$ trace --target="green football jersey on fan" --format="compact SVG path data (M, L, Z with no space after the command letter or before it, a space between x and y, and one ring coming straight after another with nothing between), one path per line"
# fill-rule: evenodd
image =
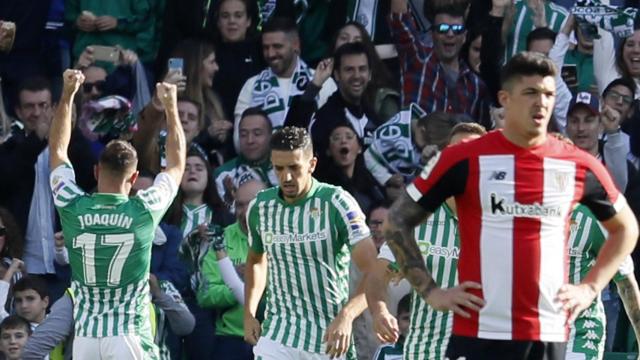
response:
M459 238L457 229L458 225L457 219L448 205L443 204L424 222L415 228L414 235L424 258L427 269L439 286L443 288L450 288L457 286L457 266L459 255ZM410 325L404 344L403 358L413 360L428 360L443 359L451 332L453 316L451 312L436 311L429 307L416 292L412 290ZM380 250L379 258L395 263L395 258L387 244L383 244Z
M280 195L279 187L270 188L259 193L249 206L247 216L250 231L249 242L252 250L257 253L267 253L267 305L262 335L286 346L314 353L324 353L323 337L327 328L348 300L349 248L370 235L363 213L353 197L341 188L318 182L314 179L310 191L301 199L292 204L285 202Z
M157 225L177 192L177 185L169 175L162 173L157 176L152 187L130 198L126 195L101 193L86 194L75 184L75 175L71 166L64 164L53 170L50 179L55 205L59 213L72 272L71 288L75 297L74 316L76 336L101 337L135 334L150 338L148 311L149 301L148 281L152 243Z
M588 208L582 205L578 205L572 214L571 220L569 242L569 283L578 284L584 279L595 263L598 254L606 239L606 231L602 228L595 217ZM567 345L567 353L584 354L584 359L601 359L603 355L605 342L606 319L603 305L599 295L589 307L582 312L571 327L569 341ZM628 256L614 277L614 281L619 281L627 275L633 273L633 261Z

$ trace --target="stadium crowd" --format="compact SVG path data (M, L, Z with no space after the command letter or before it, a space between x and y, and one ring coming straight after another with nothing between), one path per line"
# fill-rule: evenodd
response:
M400 270L382 231L392 204L403 197L425 166L430 167L444 148L504 128L501 74L503 66L522 51L540 53L555 64L554 108L547 130L601 161L636 217L640 218L640 1L631 0L0 0L0 306L0 349L5 359L69 359L77 336L78 298L71 283L74 252L83 245L63 234L60 189L55 187L50 142L52 123L68 104L72 125L67 154L79 192L97 192L97 166L109 142L122 139L136 150L138 172L129 195L143 194L173 161L170 89L177 89L176 106L186 145L184 172L174 199L153 231L148 282L152 339L159 359L252 359L259 334L246 333L253 320L269 340L319 356L326 353L357 359L414 359L442 359L452 319L428 311ZM366 309L357 310L347 333L346 355L303 331L290 335L273 319L280 303L267 297L283 292L292 304L306 305L336 295L313 280L315 294L301 294L296 287L310 272L289 253L277 258L267 279L267 262L259 256L274 240L255 230L271 220L289 229L290 242L314 241L309 228L325 209L319 205L306 206L303 214L266 210L268 189L279 186L287 199L282 156L291 126L306 129L313 145L313 182L340 186L330 222L338 229L344 219L345 234L336 230L355 261L336 247L336 261L348 264L322 275L341 285L340 270L348 271L348 291L355 298L371 272L375 274L386 306L379 310L396 318L398 335L385 337L380 315ZM579 340L587 359L602 357L605 351L638 352L633 330L640 331L640 294L635 280L640 272L640 250L634 251L588 313L602 329ZM455 205L447 200L415 233L428 268L440 287L456 287L458 221ZM569 280L578 284L588 271L578 267L594 262L607 234L587 207L580 205L572 213L567 247ZM82 227L98 224L127 225L128 217L104 218L87 215L78 217ZM377 261L363 267L366 252L359 236L373 239ZM297 327L314 317L302 310L294 315ZM334 329L334 319L323 319L323 329ZM300 217L300 230L284 224ZM494 170L491 176L500 181L508 174ZM424 331L425 336L407 335L410 331ZM289 150L307 149L302 142ZM78 86L69 98L69 86Z

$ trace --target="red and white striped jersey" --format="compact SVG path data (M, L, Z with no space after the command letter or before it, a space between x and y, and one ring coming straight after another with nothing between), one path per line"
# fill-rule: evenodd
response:
M482 289L473 292L487 302L480 312L472 312L471 319L454 316L453 335L503 340L532 340L562 342L567 340L566 314L555 299L561 286L568 282L568 259L567 246L570 212L576 202L587 205L600 221L612 218L626 203L624 197L619 193L605 168L598 160L576 147L549 136L543 145L530 148L521 148L507 140L499 130L476 140L447 148L427 165L424 171L407 189L409 196L429 212L433 212L447 197L455 196L459 220L460 241L459 282L474 281L482 284Z

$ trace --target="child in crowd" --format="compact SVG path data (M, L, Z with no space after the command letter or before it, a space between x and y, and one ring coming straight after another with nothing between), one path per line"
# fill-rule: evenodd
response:
M379 347L373 358L375 360L399 360L403 359L403 353L404 341L409 329L410 322L411 294L407 294L402 298L398 304L397 313L398 329L399 327L400 334L396 343L394 344L384 344Z
M11 315L4 319L0 325L0 350L3 354L5 359L10 360L17 360L21 359L22 352L23 348L32 332L29 322L25 319L17 315Z

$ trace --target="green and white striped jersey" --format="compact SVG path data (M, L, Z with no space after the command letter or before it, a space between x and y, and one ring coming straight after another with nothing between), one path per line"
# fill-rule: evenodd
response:
M125 195L100 193L86 194L76 185L74 171L70 165L64 164L53 170L50 179L55 205L59 213L72 272L71 288L75 297L74 315L76 336L101 337L135 334L150 336L148 312L149 300L148 278L152 243L157 225L177 192L177 185L171 177L163 173L157 176L152 187L131 198Z
M511 31L508 35L505 50L505 60L509 59L519 52L526 50L526 39L528 34L535 29L533 18L534 13L527 4L529 0L516 0L512 26ZM548 28L557 33L561 30L569 15L569 11L560 5L556 4L551 1L543 0L545 9L545 16Z
M209 206L207 204L203 204L198 206L183 204L182 209L182 218L180 226L181 228L183 239L187 237L191 232L197 229L200 224L209 224L211 221L213 213Z
M594 265L598 254L606 239L606 230L602 228L598 221L588 208L579 204L573 211L571 218L569 242L569 282L578 285ZM595 301L578 317L571 328L567 349L567 353L575 353L584 354L586 359L600 359L603 355L605 339L606 320L603 305L599 295ZM618 269L618 273L614 277L615 282L634 272L632 257L628 256Z
M325 346L322 342L326 329L348 300L349 254L350 248L370 235L363 213L353 197L341 188L319 182L313 178L312 187L305 197L292 204L285 202L281 197L279 187L271 188L260 192L250 204L247 213L247 220L250 231L248 239L252 250L257 253L267 253L267 300L262 335L286 346L314 353L325 353Z
M428 270L438 285L443 288L450 288L457 285L457 267L459 252L458 220L447 205L443 204L423 223L415 229L416 240L424 258ZM414 360L443 359L452 329L453 315L449 312L436 311L429 307L416 292L412 290L410 327L404 345L404 359ZM395 257L386 243L380 248L379 258L395 263Z

